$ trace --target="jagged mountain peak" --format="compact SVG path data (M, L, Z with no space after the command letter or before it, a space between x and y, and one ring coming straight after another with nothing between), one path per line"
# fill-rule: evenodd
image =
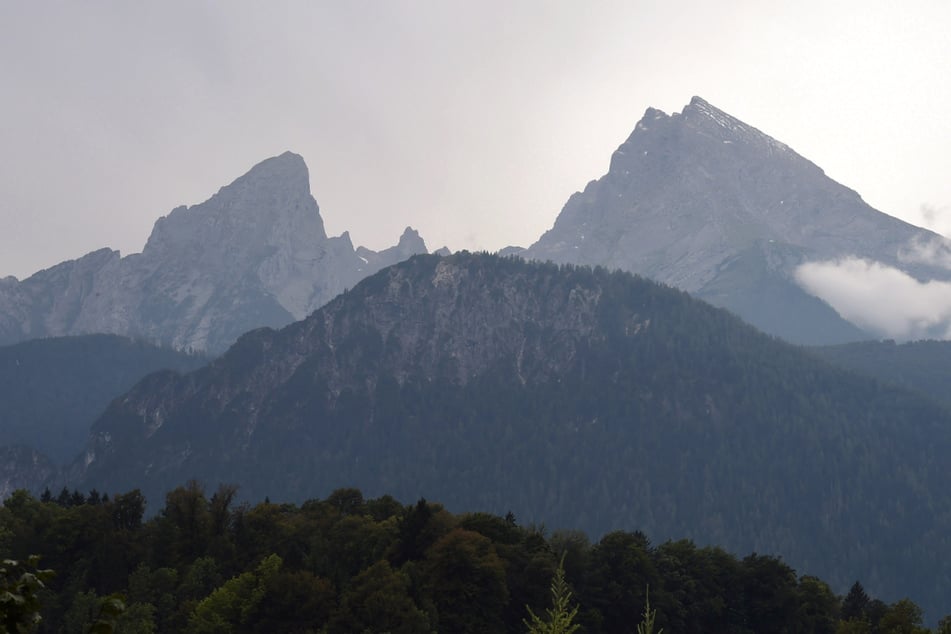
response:
M228 249L258 243L271 244L284 239L325 240L326 235L317 204L310 193L309 174L305 163L299 155L287 152L261 162L203 203L189 207L181 206L157 220L145 248L144 252L198 248L203 251Z
M720 109L698 96L693 96L688 106L682 110L681 116L689 124L707 127L714 123L713 130L720 136L722 141L727 144L735 142L756 143L761 143L770 149L782 152L791 151L786 145Z
M401 235L398 242L398 247L402 249L414 249L413 253L423 253L426 249L425 243L421 237L418 231L409 226L407 226Z
M697 96L681 112L670 115L649 107L625 142L612 154L609 172L571 197L549 231L525 252L526 257L617 268L641 274L693 293L736 312L768 332L802 343L826 343L856 340L868 336L798 286L794 272L804 261L853 257L866 258L894 266L911 239L932 240L933 234L872 209L852 190L828 178L821 169L784 144ZM781 288L772 310L759 309L766 290ZM816 318L797 316L780 328L773 316L792 316L804 309ZM797 326L810 323L814 336Z
M789 153L791 157L805 161L786 145L761 131L724 111L699 96L694 96L681 112L670 115L653 107L648 107L626 142L619 150L625 150L624 145L639 142L648 131L652 131L651 136L691 135L698 133L703 136L711 137L725 145L738 144L759 144L770 151Z
M309 172L303 157L290 151L286 151L281 154L264 160L254 166L245 174L234 182L230 187L240 184L246 184L258 186L266 186L277 183L284 187L310 192L309 179Z
M121 259L111 251L65 263L18 283L14 278L0 286L0 342L11 343L30 337L103 332L136 336L182 348L220 352L242 333L261 326L280 326L304 317L370 273L426 250L416 230L407 229L398 245L379 253L364 248L357 254L347 233L333 239L327 236L316 200L311 196L308 169L301 155L286 151L257 164L201 204L178 207L157 221L142 253Z

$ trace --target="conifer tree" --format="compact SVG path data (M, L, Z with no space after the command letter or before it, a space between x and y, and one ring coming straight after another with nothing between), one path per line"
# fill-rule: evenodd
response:
M581 627L573 622L578 612L578 606L571 607L572 594L565 579L564 566L564 554L562 557L551 584L552 607L546 610L546 618L542 619L532 611L531 607L527 606L530 617L530 621L523 619L523 623L526 625L528 634L571 634Z
M654 634L654 623L656 616L656 609L651 611L649 599L649 586L647 586L646 600L645 609L643 614L644 618L642 622L637 627L637 634ZM663 634L663 630L662 628L655 634Z

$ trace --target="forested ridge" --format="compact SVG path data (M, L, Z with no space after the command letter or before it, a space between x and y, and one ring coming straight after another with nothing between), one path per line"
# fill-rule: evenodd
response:
M682 537L740 552L781 554L802 573L820 576L841 593L858 577L871 592L891 602L909 593L930 613L940 610L951 588L951 476L945 462L951 447L951 414L922 397L830 366L802 350L761 334L729 314L672 289L622 273L462 253L451 257L419 256L374 275L306 319L281 330L251 331L214 363L184 377L169 373L149 377L112 405L94 427L94 441L74 465L83 472L71 485L83 490L137 487L152 501L187 479L237 483L242 499L300 503L350 485L372 496L390 494L401 500L438 499L452 510L512 511L524 521L577 528L593 535L638 528L660 540Z
M951 409L951 392L947 389L951 381L951 341L925 340L897 344L893 341L885 340L808 348L810 352L838 366L876 378L884 383L900 386L919 393Z
M0 347L0 445L25 445L40 451L58 465L66 464L82 449L91 425L113 399L119 396L148 374L164 368L183 372L195 369L208 362L209 357L201 354L190 354L121 336L99 334L41 339Z
M41 554L40 567L54 572L37 596L42 618L36 632L84 633L118 597L126 607L116 618L116 632L285 632L502 633L528 631L530 612L542 616L551 606L550 586L560 564L577 613L573 620L583 633L632 633L641 621L649 591L651 609L656 611L655 632L792 633L925 633L921 609L907 597L889 604L868 595L858 580L844 596L836 594L822 579L798 573L778 557L752 553L740 558L716 546L701 547L686 539L655 544L643 532L612 531L593 543L579 531L547 531L543 526L521 525L511 513L501 516L480 512L450 513L439 504L422 500L406 506L388 496L366 500L358 489L339 489L324 499L295 504L235 504L235 487L221 486L209 497L201 485L191 482L168 493L159 512L145 521L146 500L138 490L111 496L65 491L37 499L19 490L0 507L0 551L13 560L26 561L31 554ZM935 632L951 633L951 618L944 618ZM0 617L6 617L7 604L0 600ZM5 590L12 580L0 577Z

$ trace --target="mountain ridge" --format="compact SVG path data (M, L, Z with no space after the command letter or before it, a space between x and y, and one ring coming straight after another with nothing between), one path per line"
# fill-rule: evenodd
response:
M417 256L373 275L305 319L279 330L261 329L243 335L228 352L200 370L181 376L168 373L152 375L114 403L95 424L88 447L70 468L70 486L108 490L110 481L138 487L151 498L188 479L239 484L248 497L298 501L350 485L373 495L385 490L401 499L439 498L452 507L506 511L495 506L506 504L527 521L571 526L596 535L617 528L644 530L658 537L679 536L747 551L782 553L799 570L823 575L843 591L858 576L880 595L915 582L916 600L933 609L951 581L934 563L944 559L943 532L951 480L939 457L951 449L951 414L928 401L833 367L675 289L619 272L463 253L447 257ZM904 544L899 562L889 549L896 541Z
M613 152L607 173L570 197L550 229L522 253L522 257L621 269L681 288L700 298L729 309L766 332L803 344L842 343L881 336L847 321L828 305L821 309L815 306L815 295L802 285L797 273L801 264L860 257L900 269L920 279L951 279L948 269L904 255L918 244L944 240L939 236L870 208L855 191L828 178L823 170L779 141L715 107L697 96L680 113L668 114L649 107L626 140ZM772 278L777 312L793 315L792 324L771 320L755 309L754 279ZM724 280L720 275L736 258L748 258L754 246L763 253L752 280ZM812 306L805 314L800 307Z
M95 333L110 333L138 337L178 348L221 352L244 332L260 326L281 326L303 317L367 275L417 252L427 251L422 238L409 227L398 245L378 253L361 247L362 257L353 247L348 234L328 238L316 201L311 194L307 166L299 155L288 152L261 162L201 204L177 207L157 220L142 252L123 257L107 247L39 272L22 281L7 277L0 284L0 345L37 337Z
M180 371L193 370L207 363L208 357L192 355L119 336L95 334L91 335L38 339L0 347L0 445L30 446L61 466L71 460L83 447L89 432L89 427L114 398L124 393L149 373L165 368Z

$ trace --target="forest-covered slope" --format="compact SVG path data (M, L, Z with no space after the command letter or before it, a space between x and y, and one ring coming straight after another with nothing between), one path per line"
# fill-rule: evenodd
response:
M889 384L900 386L919 392L951 408L951 392L948 388L951 383L951 341L927 340L898 344L890 341L871 341L833 346L816 347L811 349L815 354L841 367L870 376Z
M20 445L34 448L61 465L73 459L85 443L92 423L106 408L111 400L128 390L146 375L162 368L186 372L206 364L209 357L184 353L115 335L85 335L33 340L0 348L0 446Z
M951 449L951 419L944 409L912 394L836 369L799 349L763 335L731 315L674 290L627 274L459 253L451 257L420 256L376 274L304 320L283 329L251 331L211 365L183 377L171 373L152 375L111 406L95 425L93 440L71 473L74 486L104 490L140 486L150 500L189 478L238 484L249 499L304 500L346 485L411 501L421 496L443 500L450 509L513 510L523 521L578 528L595 535L639 528L659 540L683 536L738 552L781 553L800 573L821 575L840 591L858 577L889 602L906 593L932 611L951 593L951 477L944 462Z

